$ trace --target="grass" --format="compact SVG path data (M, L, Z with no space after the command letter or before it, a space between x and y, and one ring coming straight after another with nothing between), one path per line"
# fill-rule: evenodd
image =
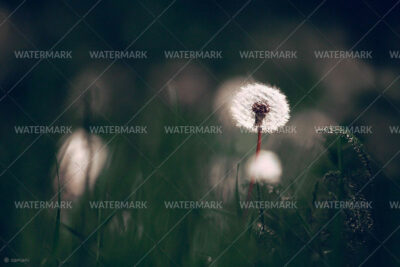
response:
M135 195L133 200L148 200L150 204L148 210L91 210L86 202L90 200L125 199L126 194L136 189L146 176L136 177L137 170L144 166L145 161L129 164L129 158L122 158L123 162L118 164L118 153L114 153L112 161L117 163L118 169L105 169L97 181L93 191L87 190L80 200L74 201L74 212L69 214L58 209L53 211L51 221L44 217L38 218L41 225L55 225L51 240L33 232L35 243L50 244L50 258L46 261L41 261L42 254L31 254L32 263L40 262L44 266L53 266L70 255L79 245L84 244L67 260L72 264L82 264L88 266L130 266L140 260L142 266L207 266L213 263L217 266L281 265L290 260L304 244L314 236L334 214L330 211L316 209L313 204L315 201L352 199L358 187L352 187L366 177L371 170L367 155L359 139L341 136L337 146L329 150L333 160L323 159L316 168L311 168L303 175L302 180L282 193L293 180L283 178L283 184L275 186L272 192L257 182L255 199L280 201L287 199L299 202L299 209L248 210L248 216L243 215L247 212L240 208L240 201L246 198L245 192L249 185L242 182L247 180L241 163L233 165L233 176L226 179L234 179L232 198L228 198L224 203L224 209L193 210L174 228L175 224L188 212L184 210L167 210L162 206L165 200L179 200L183 198L177 191L182 191L186 200L196 199L200 189L188 182L187 177L178 174L182 172L194 174L189 179L200 181L210 174L203 171L209 163L202 160L198 162L202 167L201 171L194 171L198 166L190 160L207 158L207 152L200 147L191 148L199 154L194 158L177 156L174 166L182 166L182 168L169 168L159 169L164 175L154 175ZM363 235L361 231L372 231L375 235L375 228L369 226L371 214L346 212L340 215L325 229L293 260L293 264L302 266L305 261L315 265L338 265L338 258L342 258L341 263L349 261L357 262L368 255L368 248L373 248L374 243ZM56 162L56 179L60 182L59 166ZM221 196L212 194L209 199L220 200ZM359 228L349 227L349 222L356 222ZM33 237L30 231L31 237L25 234L21 236L23 241ZM119 151L124 151L125 156L129 149L118 147ZM370 195L362 194L363 199L370 199ZM163 177L176 177L166 182ZM56 190L61 191L59 182ZM58 204L62 200L59 193ZM129 214L126 218L122 214Z

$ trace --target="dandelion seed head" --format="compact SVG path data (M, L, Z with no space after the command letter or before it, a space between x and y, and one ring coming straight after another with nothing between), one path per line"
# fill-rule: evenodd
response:
M67 96L66 103L76 102L76 107L74 110L73 115L80 119L85 116L90 112L90 115L96 118L102 117L102 114L108 114L110 119L113 118L121 119L126 113L127 109L132 108L132 102L137 100L137 96L134 85L135 85L135 79L127 70L117 66L104 73L104 75L99 76L99 73L105 68L103 64L99 63L95 63L79 71L72 81ZM119 109L113 108L118 104Z
M165 90L164 96L171 105L179 105L185 107L195 108L199 107L203 108L204 106L201 101L208 92L212 84L211 80L204 69L197 64L193 63L183 67L185 62L175 62L156 67L152 72L154 79L151 83L155 88L167 85L167 90ZM172 75L174 78L170 79ZM174 75L178 72L178 75Z
M104 166L107 158L107 151L100 137L87 133L84 129L79 129L67 138L58 153L57 158L59 165L60 186L64 189L62 190L64 199L74 199L82 195L85 190L86 181L90 189L92 189L96 180ZM56 191L58 188L58 181L56 176L53 184Z
M248 178L254 178L258 182L263 182L272 184L279 183L282 172L282 169L280 161L278 157L274 152L262 150L258 156L253 156L249 161L247 165Z
M253 132L257 132L258 127L261 127L263 133L271 133L277 130L286 124L290 116L289 114L290 110L286 97L279 89L259 83L253 83L244 86L239 90L233 98L231 108L231 113L237 127L242 127Z

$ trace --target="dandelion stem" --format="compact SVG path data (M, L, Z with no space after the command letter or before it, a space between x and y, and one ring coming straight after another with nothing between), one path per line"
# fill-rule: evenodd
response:
M262 128L260 127L258 127L258 138L256 152L256 156L258 156L261 148L261 142Z

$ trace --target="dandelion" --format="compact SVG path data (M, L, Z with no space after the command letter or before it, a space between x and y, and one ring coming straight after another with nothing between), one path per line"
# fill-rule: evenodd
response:
M127 108L131 107L136 98L136 93L133 86L135 84L134 78L126 70L116 66L111 69L99 77L99 74L105 67L100 64L95 64L77 73L76 77L73 78L66 101L66 103L76 102L74 114L77 118L81 118L85 116L85 112L90 112L90 115L94 118L103 117L102 114L107 114L109 118L114 117L120 117L126 114ZM117 102L119 107L126 107L118 109L113 108L116 104ZM122 94L124 97L120 97Z
M234 121L236 122L236 126L244 128L251 132L257 133L258 135L256 153L256 159L259 155L261 147L261 137L262 133L273 133L286 124L289 119L290 108L285 95L277 88L258 83L253 83L242 87L233 98L231 109L231 111ZM248 199L250 198L255 178L253 176L249 186L248 195ZM263 169L269 166L264 166Z
M199 107L203 107L203 105L198 105L201 101L202 97L208 92L211 81L209 77L202 67L196 64L189 64L186 68L182 68L183 62L174 62L166 65L154 71L154 83L156 87L162 87L167 80L167 85L166 96L172 105L178 104L181 106ZM179 75L173 75L179 71ZM175 78L170 79L171 75Z
M290 117L289 113L290 109L285 95L281 93L280 89L258 83L253 83L242 87L234 97L232 102L231 111L233 118L236 122L236 126L244 128L252 132L256 133L260 131L266 133L273 133L286 124Z
M89 134L84 129L79 129L66 139L57 156L59 164L60 182L62 188L63 188L65 199L74 199L83 194L87 186L91 189L104 166L107 158L107 152L102 141L98 136ZM58 188L57 178L55 180L55 188Z
M274 184L280 181L281 173L282 175L282 170L281 163L278 157L274 152L270 151L261 150L257 156L250 159L247 165L247 171L250 177L253 177L257 182L264 183Z

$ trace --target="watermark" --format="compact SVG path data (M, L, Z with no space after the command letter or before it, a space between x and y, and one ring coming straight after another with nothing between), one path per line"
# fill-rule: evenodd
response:
M18 134L72 134L72 126L48 126L32 125L30 126L14 126L15 133Z
M353 51L339 50L314 50L314 55L316 59L372 59L372 52L374 51L368 51L362 50L358 51L358 50Z
M164 51L164 55L166 59L221 59L223 58L222 51L214 51L216 50L204 51L184 50L177 51L170 50L168 51Z
M389 205L390 209L400 209L400 201L389 201Z
M389 130L391 134L400 134L400 126L398 125L391 125L390 127L389 125Z
M314 204L315 208L322 209L372 209L372 201L315 201Z
M238 52L241 59L297 59L297 51L289 50L279 50L281 51L275 50L264 50L266 51L260 50L243 50Z
M222 209L222 201L164 201L165 208L168 209Z
M314 126L315 132L318 133L339 134L345 134L349 133L354 134L372 134L372 126L363 125L357 126L346 126L334 125L331 125L327 126Z
M112 59L110 60L117 59L147 59L147 51L141 50L130 51L126 51L102 50L93 50L88 52L91 59Z
M297 134L297 131L296 126L288 125L280 127L275 131L274 130L273 134ZM257 132L253 131L252 131L247 128L240 127L240 133L249 134L253 134Z
M400 59L400 50L389 50L389 55L391 59Z
M56 51L36 50L17 50L19 51L14 51L14 55L16 59L72 59L72 51Z
M240 205L241 209L297 209L297 201L240 201Z
M149 207L147 206L148 202L146 201L121 201L110 200L106 201L89 201L89 205L91 209L146 209Z
M30 262L30 259L26 258L14 258L4 257L3 262L6 263L26 263Z
M138 125L136 126L128 126L108 125L105 125L101 126L89 126L89 129L90 133L95 134L113 134L111 135L120 134L147 134L147 126Z
M15 208L20 209L72 209L72 201L59 201L61 202L55 201L42 201L39 200L35 201L14 201Z
M186 126L180 125L182 126L164 126L165 133L168 134L222 134L222 126L213 125L211 126L202 126L184 125Z

